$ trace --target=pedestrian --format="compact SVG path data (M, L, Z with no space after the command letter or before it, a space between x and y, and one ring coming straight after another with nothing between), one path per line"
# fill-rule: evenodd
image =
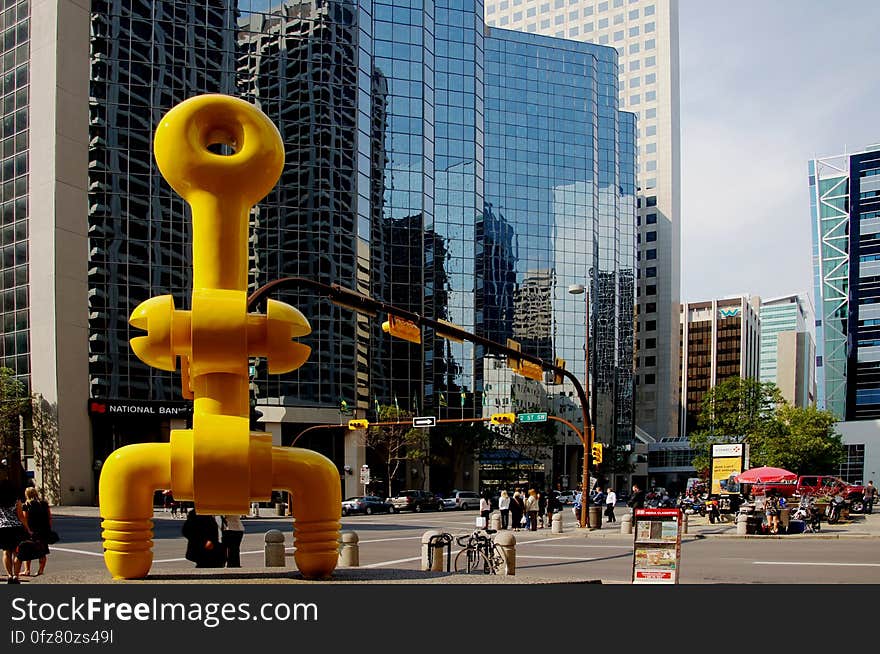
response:
M482 528L485 529L489 527L489 519L491 512L491 500L489 491L485 491L481 496L479 506L482 523Z
M534 489L529 489L527 497L525 501L525 510L527 518L527 529L531 531L537 531L537 525L538 507L539 501L537 491Z
M546 490L547 502L547 506L546 510L547 516L547 526L552 526L552 519L554 514L560 510L561 510L562 506L557 493L550 489Z
M774 489L769 489L765 494L764 510L767 520L768 529L771 534L778 534L780 509L779 500Z
M3 562L9 584L20 584L19 575L23 562L17 557L16 552L21 542L27 539L28 533L26 528L27 520L15 486L10 480L1 480L0 485L0 547L3 551Z
M187 545L185 558L195 563L197 568L218 567L223 567L225 563L225 554L221 543L219 529L215 517L208 515L199 515L194 508L189 510L181 532L187 540Z
M613 488L609 487L608 491L605 498L605 513L608 523L616 522L614 511L617 501L617 497Z
M632 494L627 504L633 509L633 513L637 509L644 508L645 498L645 492L639 488L638 484L633 484L632 489Z
M877 489L874 485L872 480L869 480L864 492L863 501L864 499L864 513L868 514L872 513L873 504L877 495Z
M605 506L605 501L606 495L601 487L597 486L594 494L590 501L594 504L600 506Z
M580 523L582 504L582 500L583 494L579 489L575 496L573 506L572 508L575 520L579 525Z
M510 504L511 522L514 531L519 531L522 526L522 521L525 515L524 499L518 489L514 494Z
M509 526L510 509L511 499L507 490L505 489L501 491L499 499L499 510L501 514L501 522L503 530L507 530Z
M221 529L222 545L225 552L226 567L231 568L241 568L240 555L240 548L245 530L239 515L224 515L220 516L221 524Z
M57 541L57 534L52 530L51 521L51 513L48 503L39 497L37 489L29 486L25 491L26 500L22 508L26 518L26 526L30 534L29 541L34 545L26 549L30 551L22 551L23 545L19 546L19 558L24 562L24 569L23 576L31 576L31 560L39 559L39 565L36 577L44 574L49 552L49 545Z
M547 494L543 492L538 492L536 491L538 499L538 528L544 528L545 526L549 526L549 521L545 524L545 518L547 506Z

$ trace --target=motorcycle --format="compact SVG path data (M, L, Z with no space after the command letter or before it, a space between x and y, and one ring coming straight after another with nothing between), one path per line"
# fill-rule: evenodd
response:
M815 506L815 499L811 496L803 496L792 516L792 520L799 520L804 522L806 530L812 533L820 531L821 527L821 517Z
M829 524L834 524L838 522L841 516L843 509L848 505L848 501L839 495L836 495L831 498L826 508L825 513L826 518Z

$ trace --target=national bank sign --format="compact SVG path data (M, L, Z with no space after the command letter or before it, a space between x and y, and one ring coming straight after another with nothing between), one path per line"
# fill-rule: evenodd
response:
M191 416L193 408L191 403L177 402L162 402L119 400L91 399L88 402L88 413L93 416L110 416L114 417L125 416L153 416L171 418L185 418Z

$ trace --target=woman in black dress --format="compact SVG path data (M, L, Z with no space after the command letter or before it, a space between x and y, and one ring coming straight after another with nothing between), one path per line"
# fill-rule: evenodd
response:
M50 542L52 542L51 513L48 503L40 498L37 489L29 486L25 491L26 501L22 507L27 519L27 527L30 532L30 541L33 545L25 551L23 546L19 548L19 557L24 563L24 576L31 576L31 561L39 558L39 566L36 576L44 574Z
M1 480L0 485L0 547L3 551L3 563L8 576L7 582L11 584L18 584L22 562L16 555L19 544L27 538L26 519L18 493L14 484L7 480Z

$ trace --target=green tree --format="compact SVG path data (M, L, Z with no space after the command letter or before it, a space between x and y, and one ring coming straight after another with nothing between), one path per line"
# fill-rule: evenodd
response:
M777 428L757 437L751 447L754 453L752 460L755 466L765 465L779 467L801 474L834 474L837 467L845 458L845 448L840 435L834 429L836 418L832 412L811 407L803 408L783 404L777 408L776 415Z
M383 426L372 426L367 429L365 445L376 453L382 461L386 472L388 497L392 496L392 488L393 480L404 462L424 455L425 441L422 429L412 428L412 413L403 410L398 407L385 405L379 407L378 416L378 422L394 422L399 424Z
M4 462L0 469L0 477L6 477L19 486L24 484L25 471L23 466L21 444L25 423L29 421L31 408L31 397L24 383L16 378L14 370L5 367L0 369L0 459Z
M752 444L782 430L776 418L776 408L786 403L778 388L773 383L762 383L755 380L732 377L721 382L704 395L698 423L699 429L689 436L691 447L696 453L692 465L698 470L709 468L711 460L711 445L718 443L745 442Z
M491 449L495 446L497 434L482 422L471 423L441 423L431 430L432 454L432 463L436 462L442 464L447 470L448 480L439 483L461 489L465 484L464 473L472 457L478 456L480 452ZM434 471L431 478L434 479Z

